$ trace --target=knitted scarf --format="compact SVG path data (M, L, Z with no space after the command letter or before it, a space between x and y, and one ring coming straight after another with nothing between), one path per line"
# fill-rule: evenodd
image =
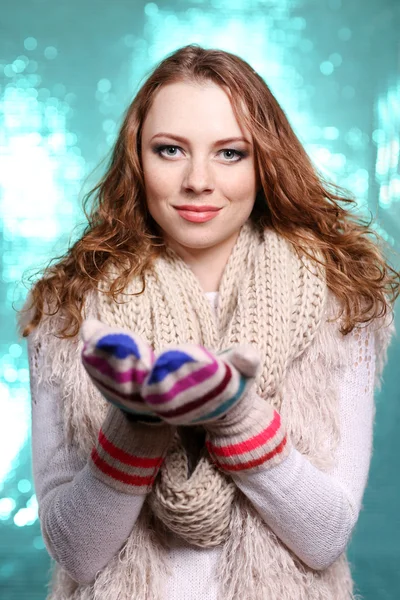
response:
M215 351L243 343L254 344L264 359L256 384L258 394L272 402L280 386L290 363L310 344L321 321L326 297L326 288L323 277L315 277L315 265L308 262L309 272L283 239L269 229L259 233L249 220L242 228L224 271L220 285L216 319L198 280L184 261L172 249L167 249L166 256L158 260L152 273L147 275L145 297L114 307L107 296L100 296L100 319L116 326L130 327L148 340L156 351L167 346L188 342L198 342ZM204 447L200 462L192 475L188 478L189 467L187 453L178 434L148 500L153 513L172 531L192 544L202 547L218 545L226 541L230 534L231 513L237 497L235 484L212 464ZM125 294L137 293L137 280L126 289Z
M103 293L111 281L101 282L99 293L88 295L84 316L93 316L110 325L132 329L150 342L156 352L172 343L197 342L215 351L243 343L253 344L264 359L256 381L257 392L279 411L294 444L317 468L327 471L333 464L334 452L340 436L336 389L334 375L337 369L354 359L345 338L338 332L339 324L327 320L335 317L338 304L326 285L324 270L306 256L298 256L288 241L270 228L260 231L249 220L242 228L229 258L220 283L216 317L191 268L170 248L157 259L152 269L145 274L145 291L140 280L133 278L117 303ZM174 441L131 534L120 552L97 576L91 585L78 585L57 565L54 573L51 600L115 600L163 600L163 582L170 571L167 554L170 532L199 547L222 546L217 571L221 600L293 600L354 600L350 569L344 552L327 570L315 571L304 564L272 531L232 480L212 464L204 447L192 465L182 428L178 428ZM80 362L81 341L54 343L50 329L42 325L40 336L47 335L46 344L54 347L46 353L48 383L58 382L62 389L64 418L69 442L75 444L82 457L89 457L108 405L88 378ZM376 334L377 362L375 384L379 386L392 328ZM117 273L109 269L111 279Z

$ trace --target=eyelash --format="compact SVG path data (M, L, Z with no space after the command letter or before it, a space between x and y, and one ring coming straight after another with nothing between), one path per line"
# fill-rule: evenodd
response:
M224 149L220 151L223 152L234 152L239 158L236 160L228 160L227 162L235 163L240 161L247 156L247 153L245 152L234 149L226 148L228 149ZM182 149L178 146L174 145L158 145L153 148L153 151L164 159L165 156L161 154L162 151L168 148L176 148L181 150Z

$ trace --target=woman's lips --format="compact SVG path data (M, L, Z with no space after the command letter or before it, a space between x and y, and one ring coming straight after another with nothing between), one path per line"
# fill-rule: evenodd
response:
M208 221L216 217L219 213L220 209L207 210L203 211L185 209L179 208L175 208L181 217L188 221L200 223Z

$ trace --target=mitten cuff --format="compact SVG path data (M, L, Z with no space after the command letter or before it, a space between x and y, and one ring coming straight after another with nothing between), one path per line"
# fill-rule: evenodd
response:
M258 472L272 467L283 461L289 454L292 446L280 414L275 408L251 389L239 404L233 410L218 421L204 425L207 432L206 445L211 459L217 467L228 473Z
M156 476L164 460L168 448L174 436L175 428L163 422L159 424L136 422L130 420L124 412L112 405L111 405L99 432L98 439L92 450L89 462L90 469L96 477L115 489L129 494L142 495L150 492Z

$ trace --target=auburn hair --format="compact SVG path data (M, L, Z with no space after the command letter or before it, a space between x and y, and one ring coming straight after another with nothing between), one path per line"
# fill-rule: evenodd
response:
M53 315L62 310L64 326L54 334L61 338L76 337L84 317L82 313L86 294L106 277L106 266L113 265L119 267L119 276L111 283L107 294L114 298L124 290L130 278L140 276L144 282L144 273L163 250L164 244L160 230L147 209L141 158L141 130L158 89L167 84L184 81L199 83L214 82L229 92L233 110L239 123L244 123L252 135L255 163L260 187L251 216L261 227L271 227L291 242L295 250L317 260L307 249L311 246L324 254L328 288L342 301L343 324L340 330L344 336L357 325L386 314L389 302L393 304L399 294L400 276L385 260L383 248L384 240L368 223L351 213L351 205L358 204L348 191L325 179L313 164L289 123L288 119L266 83L247 62L235 55L219 49L205 49L196 44L190 44L175 51L162 60L148 77L127 109L104 176L83 198L83 209L88 222L80 238L61 256L51 259L31 289L31 304L26 310L32 310L30 321L20 326L20 334L27 337L46 315Z

